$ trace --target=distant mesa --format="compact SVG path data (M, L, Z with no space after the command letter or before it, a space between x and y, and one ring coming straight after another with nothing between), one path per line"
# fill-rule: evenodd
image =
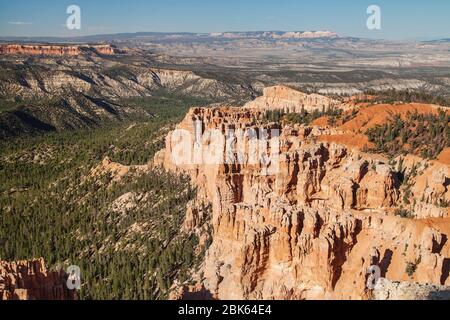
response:
M112 55L124 52L111 44L77 45L34 44L4 44L0 46L0 54L9 55L41 55L64 56L77 56L83 54L91 54Z
M0 41L8 43L33 44L48 44L55 43L69 45L67 44L106 43L114 41L125 41L130 40L147 42L156 41L156 42L163 41L188 40L192 41L205 40L221 40L228 41L235 40L254 39L264 41L290 41L327 40L342 39L337 33L330 31L322 31L243 31L221 32L201 33L179 32L148 32L126 33L112 34L94 35L78 37L0 37Z
M276 39L285 39L283 40L292 39L307 39L330 38L337 38L340 36L338 34L330 31L293 31L289 32L271 31L267 31L263 32L220 32L210 33L209 36L219 38L228 38L232 39L247 38L253 38Z
M309 31L305 32L287 32L280 35L274 34L270 36L276 39L303 39L324 38L335 38L339 37L338 34L330 31Z

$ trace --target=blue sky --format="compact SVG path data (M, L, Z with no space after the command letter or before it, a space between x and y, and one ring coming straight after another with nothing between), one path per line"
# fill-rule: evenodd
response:
M152 0L0 0L0 36L66 36L145 31L163 31L172 32L176 31L205 32L231 31L282 30L290 31L315 30L332 30L344 36L351 36L392 39L428 39L450 37L450 0L313 0ZM68 31L64 26L67 16L66 9L71 3L81 7L82 21L81 30ZM369 31L366 26L367 15L366 8L373 4L380 5L382 12L382 30Z

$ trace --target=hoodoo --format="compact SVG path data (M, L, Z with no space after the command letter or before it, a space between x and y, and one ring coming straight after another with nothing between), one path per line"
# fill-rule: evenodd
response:
M398 165L383 156L363 152L359 148L334 141L320 142L321 135L332 136L342 134L342 129L310 125L286 124L279 127L281 135L264 140L261 136L244 135L241 146L265 145L264 156L270 157L271 139L279 139L280 153L277 159L276 170L266 170L274 167L274 161L264 164L249 163L248 147L233 148L231 158L245 160L239 164L227 163L210 164L177 162L177 130L188 132L194 137L198 135L196 122L201 121L203 130L216 130L228 138L229 130L270 129L273 124L265 120L263 111L273 108L295 109L301 105L311 109L334 104L332 100L307 95L281 86L264 90L265 95L248 104L245 108L219 107L206 109L195 108L190 111L174 132L168 135L165 149L155 157L155 163L171 171L187 173L198 188L198 203L211 203L213 210L209 221L213 226L212 243L208 250L198 279L200 287L205 288L217 299L366 299L373 296L373 290L367 287L367 269L373 265L380 269L380 276L389 280L421 284L450 285L447 262L450 255L450 245L446 240L450 233L450 220L447 208L440 208L435 199L450 200L447 182L450 176L448 165L434 161L423 160L420 165L404 162L404 175L415 169L415 177L410 188L415 194L415 217L405 218L398 215L405 199L398 173ZM204 150L214 149L218 152L225 152L225 144L218 148L205 134L200 141ZM202 223L209 223L205 217L189 217L190 230L199 230ZM182 147L196 149L199 142L192 138L192 143ZM437 176L428 172L427 167L432 167ZM237 139L228 144L238 146ZM193 215L201 210L190 210Z

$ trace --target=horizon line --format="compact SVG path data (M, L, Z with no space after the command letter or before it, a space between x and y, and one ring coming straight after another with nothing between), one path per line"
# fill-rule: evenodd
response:
M222 33L224 34L229 33L233 34L246 33L281 32L287 33L292 32L300 32L304 33L309 32L328 32L336 34L336 38L342 38L340 39L351 38L372 40L397 41L420 41L418 42L427 41L437 41L450 39L450 36L423 36L415 38L404 38L392 39L380 37L368 37L352 35L341 35L340 33L329 30L248 30L242 31L211 31L207 32L205 31L200 32L190 31L144 31L122 32L100 33L96 33L80 35L38 35L34 36L0 35L0 39L14 38L19 39L47 38L60 39L76 39L90 37L112 36L140 34L162 34L199 35L209 35L217 33ZM317 38L311 38L308 40L315 39L320 39L333 38L331 37L319 37ZM303 38L307 40L309 38Z

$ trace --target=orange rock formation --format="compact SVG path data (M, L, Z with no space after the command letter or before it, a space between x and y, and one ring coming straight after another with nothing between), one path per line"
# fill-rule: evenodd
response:
M232 131L257 129L263 127L268 130L277 128L276 124L257 123L262 109L274 106L295 110L304 103L293 105L285 102L284 88L274 88L282 97L262 98L244 108L230 108L192 109L174 133L168 135L165 149L155 156L154 163L169 170L187 173L199 190L198 203L212 203L212 243L207 252L197 284L217 299L366 299L372 296L366 285L368 266L375 265L380 268L382 277L394 281L409 281L423 284L450 285L449 271L450 267L450 220L447 209L436 206L436 199L450 200L449 184L450 174L448 165L437 162L423 164L411 189L417 202L411 206L416 216L403 219L393 213L402 206L401 192L396 168L383 156L364 153L357 147L351 147L328 138L320 139L322 135L333 136L333 131L314 126L287 126L280 129L280 136L270 136L266 142L260 136L244 135L242 145L263 144L264 156L272 160L263 165L251 163L248 149L236 149L238 137L232 141L231 146L213 139L209 131L214 130L226 136ZM190 208L187 228L197 231L205 216L194 218L197 211ZM200 161L211 150L227 159L242 160L210 163ZM274 140L278 140L280 152L276 159L270 158ZM308 105L319 109L328 100ZM194 138L183 141L180 131ZM405 161L409 169L414 161ZM180 157L193 160L186 162L180 161Z
M16 54L23 55L44 55L67 56L76 56L81 54L86 50L94 52L100 54L108 55L112 55L116 52L115 48L108 44L100 45L43 45L35 44L37 45L15 44L7 44L3 45L0 45L0 54L7 54L12 55Z
M339 105L337 101L318 94L307 94L282 85L275 86L266 88L265 87L263 96L259 97L245 105L244 108L257 109L261 111L272 110L282 110L286 112L299 113L303 110L309 112L315 109L321 110L324 108L336 107Z
M28 261L8 262L0 261L0 300L71 300L76 299L76 292L67 289L64 272L52 272L47 270L43 258Z

